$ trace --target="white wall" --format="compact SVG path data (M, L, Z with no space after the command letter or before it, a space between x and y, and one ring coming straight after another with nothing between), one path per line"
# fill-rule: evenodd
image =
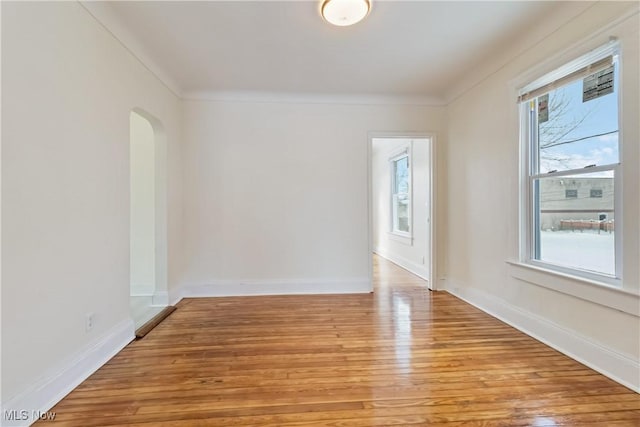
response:
M542 273L523 272L505 262L517 258L518 149L511 81L565 48L567 59L588 47L573 46L638 4L605 2L598 3L456 99L448 108L419 106L305 101L186 101L182 103L77 3L2 3L2 369L2 402L40 409L62 395L48 396L48 383L57 391L67 389L132 336L129 314L129 113L133 107L141 108L161 121L166 139L167 183L166 219L169 237L162 246L167 253L169 291L175 294L226 294L365 290L369 273L367 161L368 132L436 132L438 179L438 276L445 275L448 289L634 387L640 353L638 307L640 227L637 220L640 207L638 167L625 168L625 242L624 293L604 290ZM623 112L625 119L624 141L638 141L638 15L629 22L597 36L586 44L598 45L610 35L619 35L624 47ZM636 166L640 158L637 144L626 143L622 160ZM85 333L85 313L95 313L95 327ZM185 129L185 147L179 144L182 123ZM85 355L96 363L85 364Z
M132 295L153 295L155 288L155 252L156 248L155 239L156 230L155 217L155 149L154 132L150 122L133 111L130 116L130 168L131 172L130 191L130 232L130 278Z
M144 109L161 121L166 132L167 180L167 201L169 284L175 286L179 272L181 212L180 152L181 120L179 99L162 84L77 2L34 3L2 2L2 267L2 396L4 408L41 409L57 399L132 337L133 329L129 311L129 114L133 107ZM85 313L94 313L94 329L85 333Z
M237 102L185 101L185 190L186 258L185 281L187 294L281 293L367 291L370 259L368 244L368 131L439 132L443 122L443 108L422 106L335 104L304 102Z
M372 199L373 239L374 252L388 259L427 280L429 279L429 226L428 219L430 214L429 197L430 188L429 155L429 138L418 139L392 138L372 138ZM411 155L411 184L412 188L411 215L412 238L391 234L391 171L389 159L404 148L409 148Z
M448 108L447 185L447 288L453 292L637 390L640 385L640 328L639 309L640 278L638 273L639 239L638 112L638 5L630 3L600 2L500 68L492 75L451 103ZM616 35L622 43L622 95L624 186L624 277L623 289L619 291L513 265L507 261L518 261L519 145L515 87L529 78L538 77L604 42ZM606 27L621 16L624 22L612 27Z

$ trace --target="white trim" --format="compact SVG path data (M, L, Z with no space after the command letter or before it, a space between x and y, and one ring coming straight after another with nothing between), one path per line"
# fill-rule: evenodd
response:
M611 171L617 173L619 163L612 163L608 164L590 167L584 167L576 169L570 169L559 171L543 173L538 172L530 176L531 179L558 178L577 175L587 175L596 173L601 172Z
M443 96L405 96L362 94L294 94L285 92L217 91L195 91L183 92L175 80L147 54L146 50L141 44L120 21L116 15L101 2L79 0L80 5L131 53L175 95L181 99L186 100L220 101L233 102L298 102L346 104L447 106L519 57L526 54L532 49L550 37L560 28L590 9L594 5L580 6L580 10L575 10L576 2L570 2L560 10L555 10L551 27L543 33L539 31L501 53L501 59L498 65L492 60L475 68ZM591 40L638 13L636 8L625 13L614 21L586 39ZM585 40L566 49L562 53L573 52L576 46L581 44Z
M574 73L578 70L583 68L587 68L599 61L608 57L619 55L620 48L620 44L618 40L614 38L610 38L607 42L568 62L545 74L534 80L518 90L518 95L523 95L534 91L550 84L557 84L557 80L561 79ZM572 78L571 82L581 80L581 76ZM569 80L559 86L568 85ZM554 89L548 88L549 92ZM611 60L608 65L612 64Z
M245 296L278 295L299 295L368 293L372 291L372 285L368 278L339 279L311 279L253 280L214 280L207 283L186 285L172 294L172 300L175 304L183 298L207 297Z
M29 417L36 411L45 412L49 410L82 382L111 359L134 339L134 324L130 318L119 323L108 331L100 338L91 343L37 381L20 394L2 403L1 414L3 419L6 411L28 411ZM26 426L36 421L31 419L9 424L4 419L2 425Z
M182 99L196 101L229 102L270 103L320 104L376 105L406 105L429 106L446 106L445 102L440 97L426 96L416 96L382 95L357 93L351 94L317 93L278 92L260 91L192 91L183 94Z
M512 277L534 285L542 287L621 311L640 318L640 295L605 283L592 281L575 275L561 273L557 271L515 261L506 261L510 266L509 270Z
M564 328L546 319L524 310L481 290L465 287L447 280L446 291L498 319L604 375L640 394L640 361L605 346L591 339Z
M389 158L388 160L391 162L396 161L404 157L408 157L409 161L411 160L411 156L412 140L403 145L401 148L395 150L390 153Z
M559 273L582 277L595 283L600 282L622 287L623 260L622 241L625 227L622 204L622 159L616 164L610 164L544 173L540 171L539 160L537 127L538 127L537 102L532 99L519 102L519 115L518 120L520 140L520 183L519 208L520 221L519 240L519 259L521 263L538 266L543 269L559 271ZM586 271L572 265L557 265L538 258L537 240L540 232L539 225L536 221L537 207L533 190L533 183L537 180L565 176L586 175L609 170L614 172L614 210L616 214L615 255L615 276L610 276L604 273ZM609 55L616 55L620 57L620 41L611 37L606 41L580 54L566 53L572 57L568 60L562 55L563 61L560 65L556 65L559 59L555 57L542 63L535 69L546 68L546 73L533 79L531 72L524 74L510 82L510 89L520 94L535 90L568 75L578 69L588 66ZM623 92L621 78L618 77L616 94L618 106L618 125L619 135L623 133L621 110L621 93ZM531 79L523 85L524 75ZM621 153L621 139L618 139L618 146ZM582 45L577 50L583 50L586 48ZM617 68L621 72L619 59ZM550 69L550 63L556 66ZM534 105L534 110L527 106ZM569 83L564 82L560 87ZM514 84L520 82L519 86Z
M174 306L175 306L184 298L183 293L183 288L182 286L168 292L169 305Z
M413 262L405 258L380 249L375 247L373 252L382 257L415 275L429 282L429 274L428 269L424 266Z
M640 11L636 8L625 13L589 35L577 41L555 54L547 58L543 61L532 65L523 72L509 81L508 85L512 92L510 96L511 101L517 100L518 90L533 81L561 67L571 61L596 49L609 41L613 30L638 14ZM522 51L521 55L526 55L526 51Z
M373 277L373 266L371 254L374 252L373 241L373 190L372 186L373 174L373 148L372 150L373 139L391 139L395 138L402 139L429 139L429 182L430 186L429 191L429 238L427 244L429 252L429 264L428 273L426 279L429 290L434 290L439 289L433 278L437 277L437 255L435 250L436 246L436 232L435 225L437 222L435 206L438 202L436 191L437 187L437 163L436 159L437 147L436 149L437 136L435 132L425 132L407 131L403 132L383 131L369 131L367 141L367 202L368 214L367 219L368 241L369 277L372 283Z
M429 146L429 160L430 164L429 173L429 192L430 196L428 213L429 215L428 221L429 225L429 239L427 247L429 252L428 256L429 264L428 286L430 290L438 290L439 287L435 280L437 271L437 229L436 224L438 224L437 208L439 201L437 188L439 162L437 158L438 149L437 146L437 138L436 134L432 134Z
M151 284L144 285L140 285L132 284L130 291L130 296L135 297L149 297L153 295L155 290L155 285Z
M369 134L366 141L367 165L367 224L367 248L368 278L373 291L373 255L372 257L373 249L373 172L373 145L372 136Z
M557 273L562 276L566 276L581 279L588 283L609 287L614 287L622 290L622 280L619 278L612 275L608 275L604 273L594 272L577 267L574 267L561 264L556 264L547 261L535 259L528 259L518 264L536 267L544 271ZM616 263L619 261L616 257Z
M408 233L404 233L396 231L389 231L387 234L388 238L391 240L404 244L408 246L412 246L413 244L413 237Z
M154 307L165 307L168 305L169 299L169 295L167 291L156 291L151 297L151 306Z

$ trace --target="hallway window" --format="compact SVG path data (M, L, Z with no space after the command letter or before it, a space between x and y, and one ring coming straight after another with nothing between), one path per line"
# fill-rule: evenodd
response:
M551 72L522 89L518 98L521 116L521 137L524 143L523 150L524 180L527 184L523 195L526 205L522 212L522 222L527 228L522 240L525 262L566 273L613 284L620 284L621 225L615 214L622 204L619 181L622 167L619 156L618 73L619 62L616 43L610 43Z
M410 170L410 156L407 149L400 154L395 156L390 159L391 175L392 180L391 187L392 227L392 232L405 236L410 236L411 230L411 193Z

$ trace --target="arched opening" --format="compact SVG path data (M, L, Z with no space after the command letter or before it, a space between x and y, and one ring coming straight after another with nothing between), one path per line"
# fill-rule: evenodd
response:
M137 330L165 308L167 304L166 261L166 168L164 134L160 121L140 109L133 109L130 114L130 300L131 314Z

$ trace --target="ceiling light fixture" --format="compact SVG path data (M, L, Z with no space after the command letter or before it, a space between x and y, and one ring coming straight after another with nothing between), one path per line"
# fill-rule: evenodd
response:
M367 16L370 10L370 0L324 0L321 7L321 13L324 19L330 23L337 26L347 26L352 25L360 21Z

